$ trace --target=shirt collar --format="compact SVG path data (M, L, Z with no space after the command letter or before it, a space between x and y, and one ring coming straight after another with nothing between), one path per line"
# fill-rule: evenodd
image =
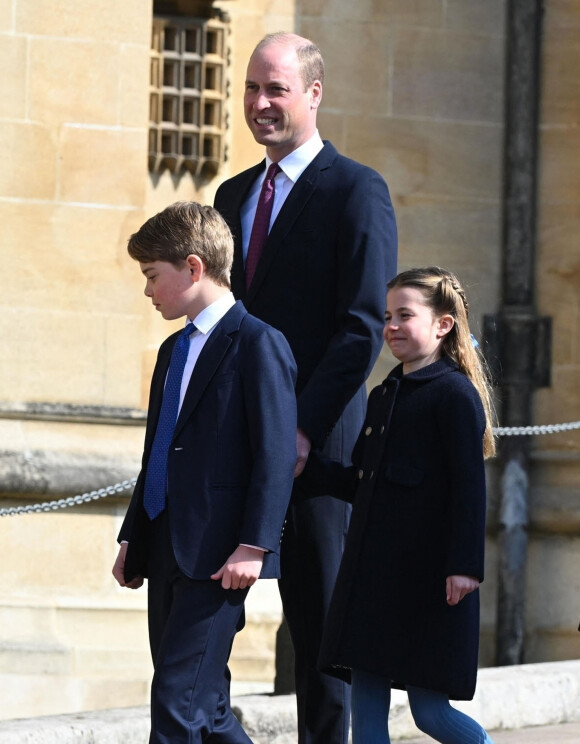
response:
M196 328L204 335L209 333L225 315L228 311L235 303L235 298L231 292L228 292L202 310L193 320Z
M324 146L317 129L312 137L299 147L284 158L279 161L279 166L287 177L294 183L296 182L302 173ZM266 154L266 171L272 161Z

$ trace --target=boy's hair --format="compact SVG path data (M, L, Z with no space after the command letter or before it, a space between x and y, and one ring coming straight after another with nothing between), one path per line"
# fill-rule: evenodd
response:
M484 457L491 457L495 452L495 443L492 429L494 417L494 411L491 389L484 359L475 347L468 323L469 306L463 289L458 279L452 272L436 266L422 268L415 268L401 273L388 283L388 289L399 287L414 287L422 292L427 306L431 309L435 316L450 315L455 321L452 330L442 338L444 353L456 362L463 373L471 380L478 392L482 401L486 418L486 426L483 442Z
M230 288L230 275L233 258L233 237L224 219L214 207L201 205L195 202L182 201L174 203L145 222L140 229L129 238L128 251L130 256L141 263L163 261L178 265L192 254L197 255L203 262L207 276L220 286Z
M286 32L275 32L265 36L257 45L254 50L255 52L273 43L288 43L294 46L299 63L300 73L304 86L305 92L317 79L322 84L324 81L324 63L321 51L314 43L309 40L292 33Z

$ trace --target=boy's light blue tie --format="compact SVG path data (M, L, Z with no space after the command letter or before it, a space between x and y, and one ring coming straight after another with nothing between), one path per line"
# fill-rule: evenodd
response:
M178 413L182 378L189 351L189 337L196 329L193 323L188 323L178 338L173 348L163 394L162 403L156 430L146 472L144 494L144 508L151 521L162 512L165 507L167 484L167 468L168 452L172 439Z

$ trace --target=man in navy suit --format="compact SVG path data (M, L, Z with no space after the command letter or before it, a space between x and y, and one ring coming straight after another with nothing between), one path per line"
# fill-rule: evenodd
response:
M280 592L294 647L300 744L347 744L349 720L349 690L345 683L317 671L317 656L329 600L340 562L350 509L331 495L302 500L300 476L312 447L347 465L364 417L366 398L364 383L381 349L387 281L396 274L397 240L395 219L387 185L377 172L339 154L330 142L322 142L316 126L317 111L321 101L324 67L320 51L312 42L293 34L280 33L267 36L255 48L248 65L244 102L246 122L257 142L266 146L266 161L226 181L217 191L215 205L231 227L236 242L231 284L235 296L242 299L251 313L284 332L298 365L297 400L298 412L296 480L282 543ZM281 169L274 178L274 197L269 233L250 282L245 274L245 262L261 186L272 162Z
M296 455L295 362L283 334L248 314L230 292L230 271L234 246L229 228L215 209L180 201L150 219L129 240L128 250L146 277L145 294L165 319L188 318L186 328L170 336L160 347L152 379L142 468L119 536L121 547L112 573L121 586L136 588L148 577L148 621L154 672L151 699L151 744L246 744L250 741L230 709L228 659L235 632L243 626L243 603L250 586L259 578L278 578L280 537L292 487ZM175 410L167 427L167 411L174 396Z

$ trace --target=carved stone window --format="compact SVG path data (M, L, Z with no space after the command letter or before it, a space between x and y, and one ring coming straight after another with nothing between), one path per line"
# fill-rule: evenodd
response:
M154 16L153 21L150 86L149 169L154 172L168 168L173 174L186 170L194 175L215 176L225 158L225 107L226 91L227 21L210 18L198 18L175 16Z

